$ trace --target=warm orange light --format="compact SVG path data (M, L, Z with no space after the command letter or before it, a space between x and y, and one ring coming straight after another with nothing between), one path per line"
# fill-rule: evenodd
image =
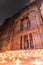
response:
M40 63L36 58L35 62L32 63L35 65L41 65L41 61Z
M0 54L0 65L43 65L43 49L35 49L37 50L33 49L35 50L18 50L12 51L8 51L1 53Z
M20 65L20 60L18 59L15 61L16 65Z

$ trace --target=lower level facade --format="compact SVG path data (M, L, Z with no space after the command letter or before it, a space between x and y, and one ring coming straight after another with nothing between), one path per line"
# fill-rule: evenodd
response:
M41 27L32 29L27 29L20 32L14 35L15 36L14 39L13 45L13 49L37 49L41 48L39 49L43 48L43 38L42 25Z

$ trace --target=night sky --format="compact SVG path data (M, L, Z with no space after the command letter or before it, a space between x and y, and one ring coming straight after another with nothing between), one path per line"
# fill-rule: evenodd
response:
M2 24L6 18L11 17L16 13L22 9L25 5L28 1L29 3L29 0L0 0L0 25L2 25Z

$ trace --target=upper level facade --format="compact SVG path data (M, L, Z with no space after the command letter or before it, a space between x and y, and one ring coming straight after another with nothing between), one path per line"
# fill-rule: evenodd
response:
M22 31L28 29L38 28L42 23L42 21L40 11L38 7L37 6L36 4L35 6L29 9L22 13L21 14L15 21L15 33L21 32Z

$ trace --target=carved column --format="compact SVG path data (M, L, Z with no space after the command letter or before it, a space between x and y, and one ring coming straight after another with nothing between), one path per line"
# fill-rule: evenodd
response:
M35 42L34 33L32 33L33 42L34 48L35 50Z
M28 46L29 44L29 50L30 48L30 42L29 33L28 36L28 44L29 42Z
M22 49L24 49L24 34L22 37Z

